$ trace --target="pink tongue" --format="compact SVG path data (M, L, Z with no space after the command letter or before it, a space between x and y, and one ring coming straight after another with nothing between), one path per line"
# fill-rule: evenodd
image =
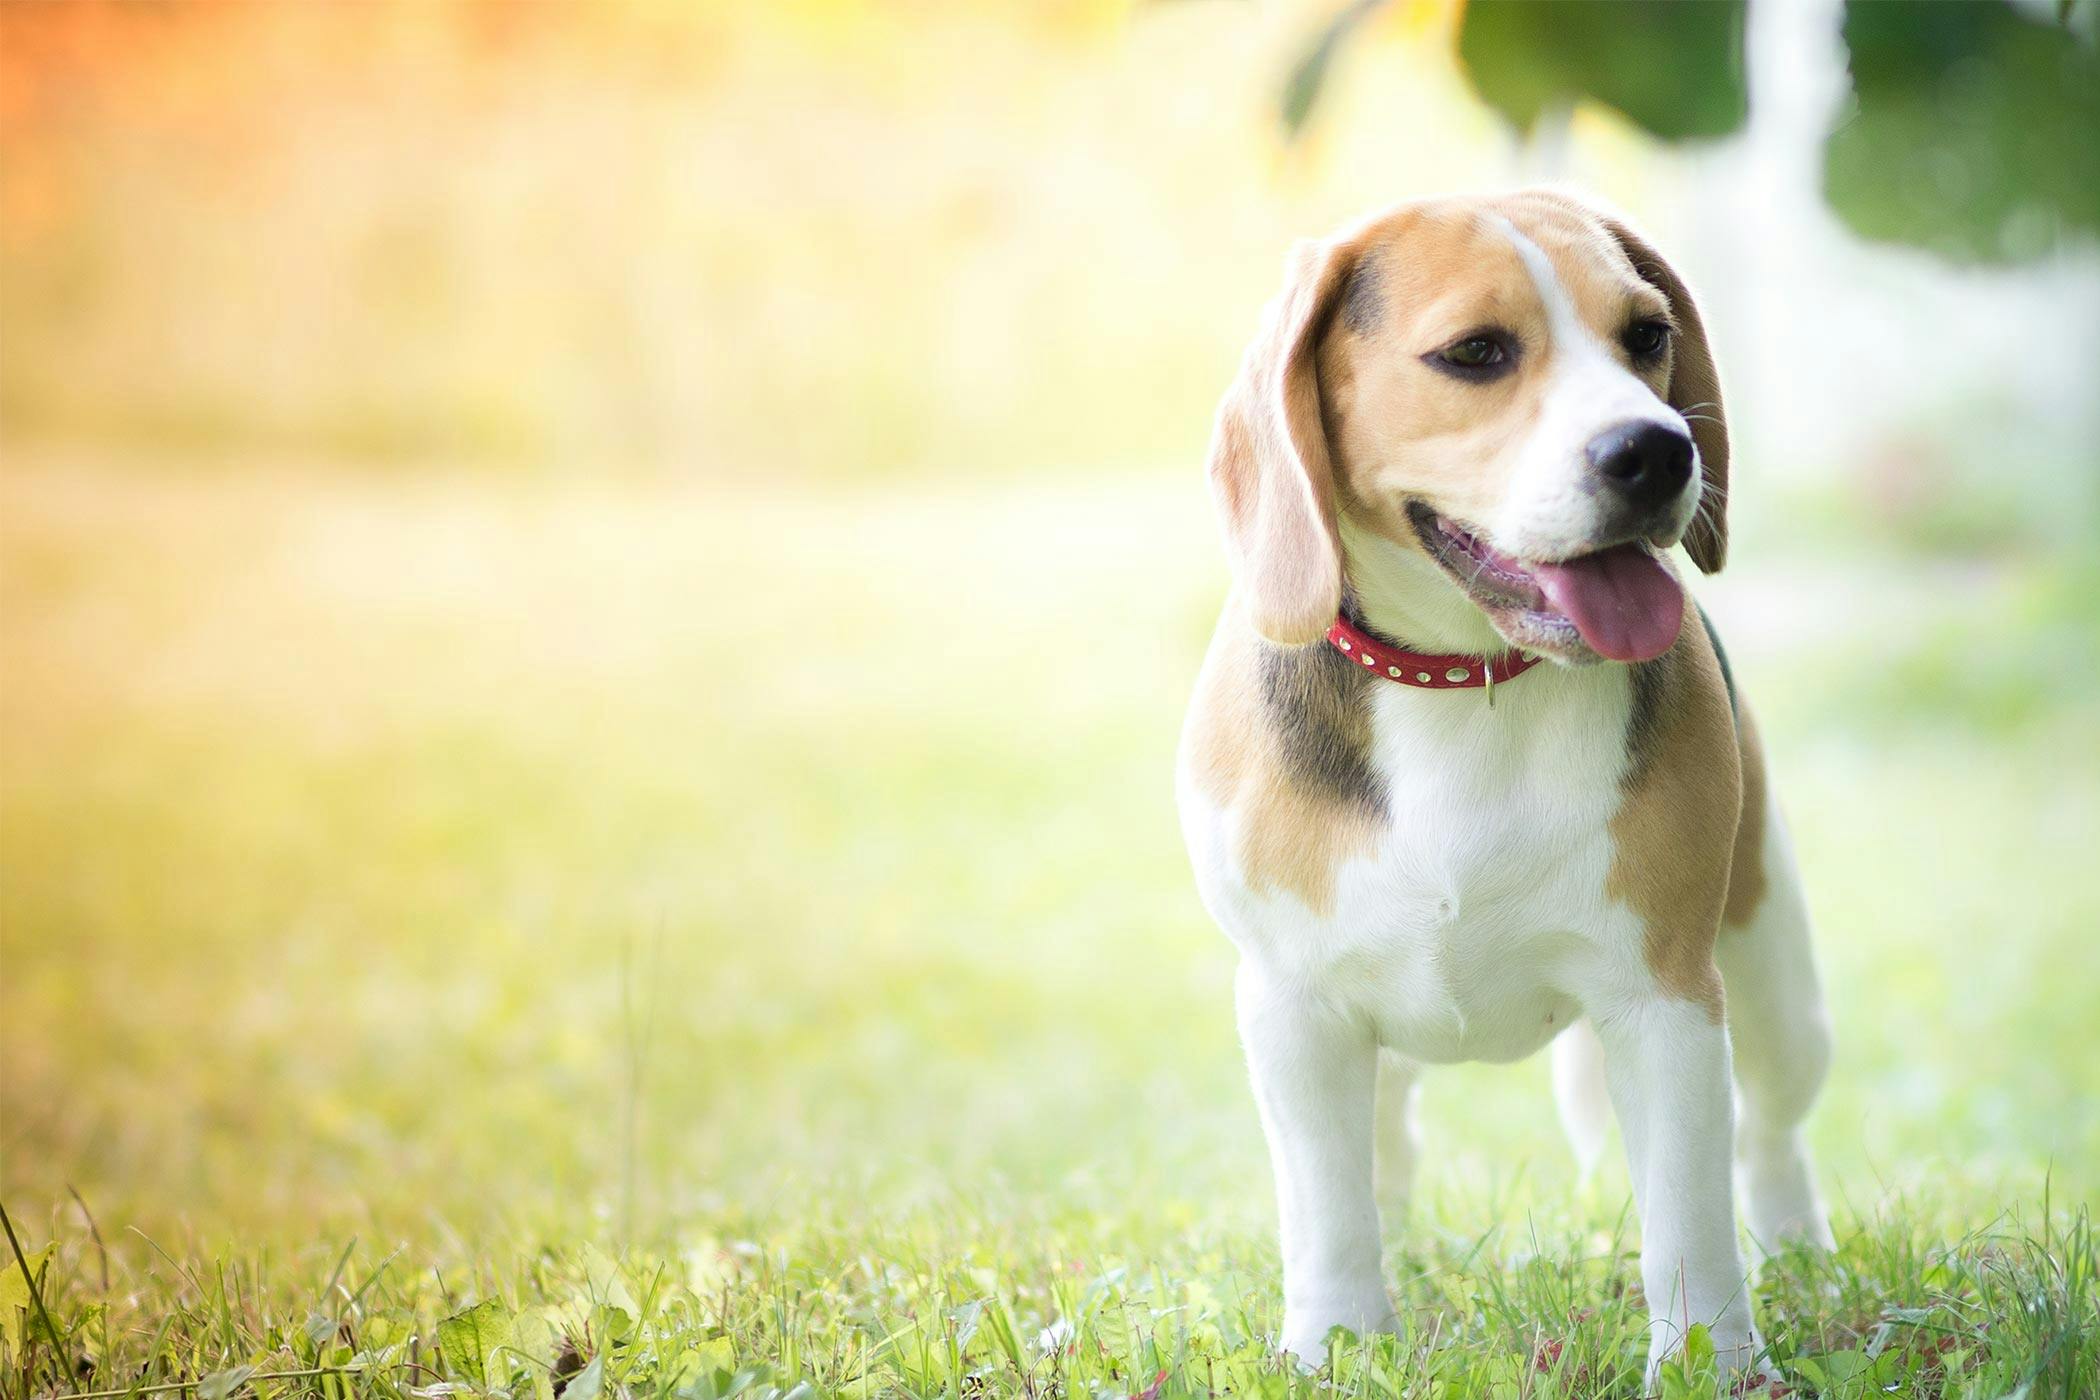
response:
M1680 584L1657 558L1638 544L1630 543L1561 564L1528 565L1552 606L1569 618L1591 648L1608 659L1627 662L1651 660L1673 646L1682 626L1684 595Z

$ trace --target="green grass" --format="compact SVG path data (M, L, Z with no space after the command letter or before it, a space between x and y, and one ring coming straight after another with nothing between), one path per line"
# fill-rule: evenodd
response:
M690 1222L671 1240L621 1249L502 1247L491 1260L465 1249L310 1251L284 1258L231 1250L192 1264L158 1254L150 1295L117 1301L97 1288L93 1256L75 1261L89 1276L67 1286L62 1340L82 1386L113 1390L198 1379L202 1392L224 1394L244 1376L263 1393L425 1395L442 1376L463 1390L565 1395L902 1394L1628 1395L1639 1391L1645 1336L1636 1258L1622 1221L1599 1231L1512 1221L1471 1237L1425 1228L1390 1261L1404 1326L1399 1337L1340 1341L1327 1373L1305 1376L1270 1353L1277 1317L1270 1252L1242 1225L1062 1200L1055 1208L1001 1192L899 1214L859 1202L810 1202L792 1224L762 1225L731 1210ZM1793 1258L1766 1269L1758 1304L1775 1356L1806 1393L2000 1396L2091 1393L2096 1295L2089 1221L2063 1236L2028 1236L2014 1223L1939 1243L1919 1230L1908 1204L1854 1230L1834 1259ZM1665 1373L1663 1394L1713 1394L1716 1379L1693 1362ZM127 1366L114 1377L84 1361L98 1356Z
M1266 1165L1230 1026L1230 955L1191 893L1171 807L1171 744L1223 576L1194 474L899 492L724 493L282 473L180 478L52 459L0 476L0 1191L60 1337L54 1345L18 1268L0 1276L0 1384L10 1396L195 1385L206 1395L552 1394L599 1394L1062 1395L1631 1395L1644 1346L1623 1174L1582 1185L1557 1138L1541 1063L1439 1071L1426 1087L1424 1196L1390 1242L1405 1335L1341 1349L1331 1374L1302 1377L1268 1354L1279 1304ZM1813 1133L1842 1244L1834 1260L1783 1259L1758 1279L1759 1321L1803 1393L1975 1397L2100 1394L2100 1257L2089 1222L2100 1181L2100 1007L2090 942L2100 922L2100 705L2079 685L1984 686L1949 663L1965 634L2008 656L2005 600L2044 597L2051 636L2092 620L2044 564L1974 570L1794 557L1749 520L1739 571L1702 588L1761 714L1812 892L1841 1048Z

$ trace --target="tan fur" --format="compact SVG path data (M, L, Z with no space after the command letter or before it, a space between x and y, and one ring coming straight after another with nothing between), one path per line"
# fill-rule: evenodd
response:
M1220 807L1231 807L1266 747L1259 722L1258 682L1253 645L1235 606L1227 607L1195 695L1185 732L1183 760L1198 789Z
M1397 1325L1382 1270L1374 1184L1406 1105L1379 1057L1516 1059L1581 1019L1579 1083L1561 1088L1565 1117L1602 1120L1607 1060L1640 1210L1651 1341L1647 1388L1694 1319L1732 1373L1760 1357L1729 1198L1731 1013L1738 1019L1743 1180L1758 1241L1830 1238L1795 1128L1823 1070L1822 1015L1784 860L1766 891L1764 777L1753 728L1732 712L1724 664L1698 610L1685 605L1675 640L1654 630L1676 613L1612 619L1594 610L1680 601L1627 554L1597 559L1604 594L1587 592L1578 564L1597 551L1684 545L1707 573L1725 557L1726 429L1702 323L1676 274L1625 226L1564 195L1410 204L1301 250L1220 412L1209 465L1236 581L1183 737L1181 809L1204 900L1243 955L1234 983L1242 1040L1275 1165L1284 1269L1283 1348L1316 1366L1336 1324L1362 1335ZM1409 695L1320 640L1348 584L1348 622L1423 651L1499 653L1492 639L1575 668L1670 648L1652 659L1520 680L1499 714L1482 697ZM1763 900L1755 946L1721 940ZM1689 430L1706 480L1690 478Z
M1738 710L1738 746L1742 778L1742 808L1735 841L1723 921L1728 926L1746 926L1759 907L1767 891L1768 882L1764 866L1764 847L1767 801L1765 769L1761 743L1749 709L1745 703Z
M1262 644L1237 605L1225 613L1211 662L1196 696L1189 720L1186 761L1198 788L1213 803L1236 814L1238 862L1251 889L1289 891L1322 916L1333 911L1337 868L1343 860L1369 850L1379 828L1375 816L1360 804L1320 793L1292 778L1283 762L1278 732L1261 711L1258 649ZM1368 718L1359 742L1369 745Z
M1345 241L1300 243L1290 257L1284 289L1268 307L1262 327L1243 359L1240 373L1222 400L1211 443L1208 473L1250 622L1261 635L1279 644L1298 645L1317 640L1331 623L1342 594L1341 553L1334 516L1335 495L1313 351L1328 322L1336 294L1354 264L1356 245Z
M1363 276L1375 279L1382 313L1370 328L1333 330L1319 346L1319 384L1340 470L1338 485L1357 516L1410 548L1414 533L1394 507L1402 493L1430 495L1459 517L1479 518L1508 490L1513 445L1529 425L1537 406L1515 382L1477 386L1421 371L1417 361L1471 328L1492 323L1532 337L1543 337L1543 311L1519 254L1473 203L1419 205L1380 221L1358 257ZM1415 443L1430 450L1394 452L1395 445Z
M1509 491L1518 443L1535 420L1550 365L1487 384L1422 373L1418 361L1472 329L1494 324L1554 353L1532 274L1495 220L1504 218L1544 253L1581 320L1608 345L1631 320L1654 316L1676 327L1669 358L1631 369L1689 418L1714 495L1685 543L1702 570L1718 569L1725 551L1726 428L1704 327L1683 283L1647 243L1621 223L1561 194L1530 192L1498 198L1427 201L1386 213L1334 239L1301 244L1218 416L1208 464L1241 599L1192 722L1193 766L1203 792L1238 815L1242 864L1256 886L1289 889L1320 912L1332 908L1335 865L1373 839L1373 814L1291 777L1259 697L1259 645L1314 643L1334 617L1343 587L1337 509L1405 550L1425 549L1403 513L1405 500L1418 497L1460 520L1487 517ZM1610 887L1648 923L1648 962L1663 987L1720 1015L1721 987L1712 960L1741 809L1743 770L1717 657L1690 609L1676 648L1653 665L1661 686L1646 760L1637 764L1611 831L1617 848Z
M1649 665L1659 690L1652 703L1652 728L1629 758L1629 783L1609 828L1615 849L1606 892L1627 904L1644 921L1644 961L1665 993L1701 1004L1717 1024L1723 1016L1723 994L1713 955L1745 793L1736 736L1719 660L1695 612L1690 610L1674 649Z
M1461 520L1488 515L1507 492L1516 443L1533 422L1545 370L1483 386L1420 373L1417 361L1470 329L1493 323L1535 343L1544 341L1544 311L1523 261L1490 219L1505 218L1544 252L1583 321L1608 341L1630 320L1653 316L1678 327L1669 358L1640 372L1671 405L1696 414L1690 422L1714 488L1712 502L1686 544L1704 572L1716 570L1725 547L1724 502L1728 450L1717 379L1698 312L1683 284L1653 250L1623 225L1560 195L1525 193L1494 199L1458 199L1415 204L1373 220L1334 245L1343 261L1321 264L1329 296L1353 274L1373 279L1381 314L1367 327L1313 325L1318 390L1332 450L1324 485L1348 504L1351 515L1407 549L1421 548L1398 504L1407 496L1423 496Z

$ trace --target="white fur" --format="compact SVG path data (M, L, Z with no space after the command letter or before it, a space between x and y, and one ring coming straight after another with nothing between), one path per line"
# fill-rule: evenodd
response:
M1737 1175L1751 1237L1762 1251L1771 1252L1792 1243L1833 1248L1827 1215L1815 1187L1801 1127L1826 1074L1831 1054L1831 1033L1813 953L1807 909L1791 845L1775 798L1767 791L1763 853L1767 892L1745 928L1722 927L1715 955L1726 986L1729 1022L1734 1035L1739 1114L1736 1142Z
M1603 1046L1590 1022L1584 1021L1569 1029L1552 1043L1551 1067L1554 1092L1561 1125L1574 1150L1583 1180L1588 1181L1602 1159L1611 1113Z
M1243 814L1207 799L1184 758L1179 807L1203 902L1242 955L1236 987L1239 1025L1275 1171L1284 1264L1284 1347L1310 1362L1322 1357L1330 1328L1385 1328L1394 1320L1381 1273L1377 1196L1403 1196L1416 1158L1408 1105L1419 1066L1467 1060L1515 1061L1586 1019L1556 1073L1564 1115L1587 1166L1604 1138L1604 1074L1622 1126L1644 1238L1643 1280L1652 1315L1651 1373L1694 1323L1707 1323L1722 1357L1746 1365L1757 1353L1728 1180L1735 1130L1728 1029L1658 987L1644 958L1641 920L1605 891L1614 854L1607 827L1621 804L1631 686L1627 667L1545 665L1485 695L1372 685L1370 762L1384 790L1388 820L1369 849L1340 862L1326 908L1253 881L1238 862ZM1776 809L1767 820L1768 895L1751 927L1723 932L1720 958L1737 1027L1752 1047L1739 1056L1744 1125L1739 1160L1756 1238L1829 1240L1797 1131L1828 1054L1804 913ZM1373 626L1425 649L1499 651L1486 619L1425 559L1343 517L1339 525L1350 580ZM1669 409L1581 331L1542 253L1510 228L1547 301L1563 361L1547 434L1580 444L1602 423ZM1547 538L1555 514L1576 508L1550 484L1573 464L1539 449L1494 536ZM1623 383L1605 385L1598 359Z
M1629 422L1652 422L1688 432L1688 423L1612 353L1581 319L1542 249L1502 217L1489 218L1512 243L1545 307L1553 370L1532 428L1517 450L1513 482L1500 510L1480 522L1501 549L1520 558L1553 560L1567 557L1598 535L1606 498L1583 488L1588 475L1584 447L1608 427ZM1665 542L1674 542L1688 528L1697 509L1700 475L1695 469L1681 492Z

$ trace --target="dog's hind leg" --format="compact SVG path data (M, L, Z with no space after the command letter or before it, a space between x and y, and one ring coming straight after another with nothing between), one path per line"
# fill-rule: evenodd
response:
M1750 886L1761 895L1750 909L1740 908L1733 897L1714 953L1724 981L1739 1105L1736 1151L1737 1177L1750 1234L1766 1253L1793 1241L1831 1248L1834 1239L1816 1189L1801 1126L1825 1077L1831 1055L1831 1032L1812 949L1809 918L1793 857L1775 805L1766 803L1759 851L1761 877Z
M1611 1108L1603 1048L1590 1021L1586 1018L1572 1024L1554 1040L1551 1050L1552 1082L1560 1121L1576 1156L1582 1179L1589 1180L1601 1158L1611 1121Z
M1387 1225L1404 1217L1412 1194L1419 1153L1419 1138L1415 1111L1420 1065L1388 1049L1380 1052L1376 1094L1375 1178L1378 1197Z

